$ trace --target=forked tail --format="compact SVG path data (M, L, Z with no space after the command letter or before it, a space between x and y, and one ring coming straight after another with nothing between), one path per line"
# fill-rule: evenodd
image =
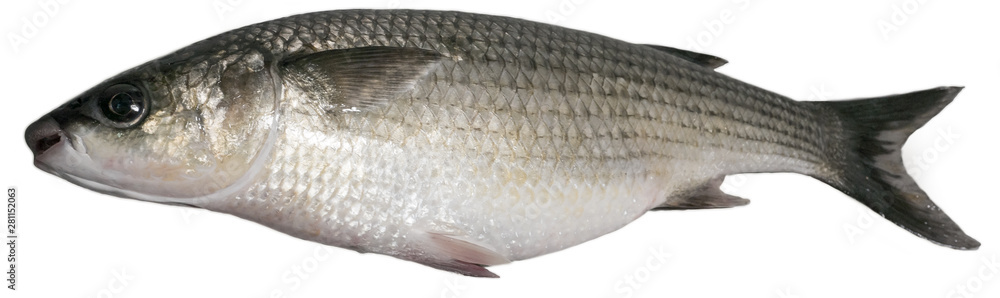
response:
M812 102L836 117L842 128L840 138L843 143L832 155L835 175L817 178L851 196L892 222L915 234L938 244L958 249L977 249L981 244L963 232L918 186L904 168L900 149L908 137L917 129L922 126L952 101L962 88L958 87L940 87L932 89L903 94L873 98L830 102Z

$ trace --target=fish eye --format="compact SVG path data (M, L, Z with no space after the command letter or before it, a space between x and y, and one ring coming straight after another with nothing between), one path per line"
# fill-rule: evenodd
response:
M148 113L148 105L144 94L141 89L131 84L123 83L110 86L102 92L97 102L104 116L112 126L119 128L126 128L134 126L142 122Z

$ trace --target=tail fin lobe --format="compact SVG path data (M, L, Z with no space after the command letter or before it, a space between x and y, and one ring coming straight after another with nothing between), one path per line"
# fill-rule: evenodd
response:
M902 162L901 149L907 138L917 129L922 126L953 100L963 87L940 87L911 93L864 99L815 103L834 114L841 124L845 145L834 158L833 164L835 175L817 178L849 195L889 220L914 234L941 245L959 249L977 249L980 243L963 232L919 187L905 169Z

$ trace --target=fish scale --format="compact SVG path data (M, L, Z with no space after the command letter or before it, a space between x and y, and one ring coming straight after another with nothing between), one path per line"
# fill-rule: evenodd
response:
M236 215L300 238L359 251L384 254L471 276L496 276L483 268L561 250L616 230L650 210L723 208L747 204L748 200L722 193L718 188L724 175L751 172L792 172L812 176L846 193L912 233L946 246L969 250L979 246L938 209L904 171L899 151L906 137L949 103L961 88L946 87L877 98L837 102L798 102L715 72L724 59L666 47L631 44L599 35L510 18L455 12L395 10L349 10L305 14L243 27L194 44L112 78L29 126L25 136L39 167L88 188L115 195L157 202L189 205ZM115 122L101 106L112 100L137 100L134 124ZM104 90L131 90L127 98ZM87 151L68 145L82 140Z

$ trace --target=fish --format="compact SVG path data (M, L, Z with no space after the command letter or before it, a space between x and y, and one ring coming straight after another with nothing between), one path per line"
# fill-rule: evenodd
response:
M250 25L214 36L123 72L94 86L29 125L24 134L36 167L85 188L118 197L205 209L233 215L302 239L365 253L381 254L468 276L498 277L486 267L528 259L577 245L618 230L649 211L730 208L749 204L749 200L720 191L725 176L744 173L799 173L826 183L914 235L959 251L977 249L981 244L968 235L923 192L903 166L901 149L907 138L952 102L963 87L948 86L879 97L832 101L797 101L716 72L727 60L714 56L665 46L630 43L605 36L513 18L451 11L399 10L338 10L303 14Z

